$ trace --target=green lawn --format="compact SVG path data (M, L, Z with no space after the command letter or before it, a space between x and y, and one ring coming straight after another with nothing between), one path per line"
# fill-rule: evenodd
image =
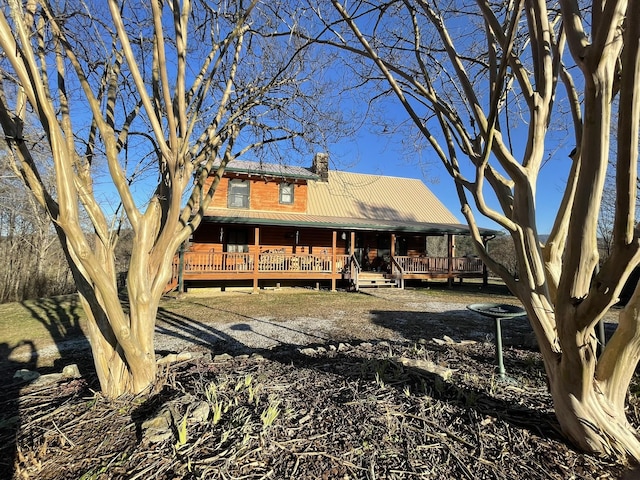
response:
M76 295L63 296L0 304L0 343L6 343L12 346L25 341L31 341L38 345L51 342L62 338L81 334L81 328L86 318Z
M262 290L257 296L246 291L215 292L209 289L194 289L180 299L165 297L159 302L158 325L162 324L164 318L177 316L202 322L237 322L239 317L255 318L268 317L276 321L285 321L291 318L306 317L317 318L338 316L346 318L366 318L371 311L389 309L388 301L365 294L296 288L284 288L280 290ZM56 297L0 304L0 343L10 352L17 346L26 344L38 349L51 344L75 338L82 338L86 317L76 294ZM433 284L428 288L421 288L416 291L437 301L452 301L463 303L492 300L502 302L517 300L501 294L504 290L482 288L470 282L450 289L440 284Z

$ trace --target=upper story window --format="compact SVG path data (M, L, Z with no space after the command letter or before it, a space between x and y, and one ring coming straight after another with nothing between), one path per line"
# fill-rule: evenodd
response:
M291 183L280 183L279 192L279 204L294 204L294 185Z
M249 208L250 182L239 179L232 179L229 181L228 194L228 208Z

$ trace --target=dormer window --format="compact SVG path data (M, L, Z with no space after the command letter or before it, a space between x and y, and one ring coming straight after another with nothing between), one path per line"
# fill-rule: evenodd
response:
M228 208L248 209L249 207L250 182L239 179L232 179L229 181L228 196Z
M284 183L280 183L279 194L279 204L294 204L294 185L291 183L286 183L282 182Z

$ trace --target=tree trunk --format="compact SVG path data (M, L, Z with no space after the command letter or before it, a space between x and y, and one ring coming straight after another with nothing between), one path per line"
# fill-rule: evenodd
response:
M620 325L600 358L596 357L597 341L594 328L572 329L573 335L559 333L562 348L550 344L544 330L535 326L542 324L575 325L576 321L569 311L564 311L565 318L561 318L549 308L544 308L544 297L539 297L534 293L521 297L535 331L543 358L557 419L564 435L577 447L587 452L633 458L640 462L640 438L635 428L628 422L625 411L626 393L640 353L640 334L638 308L636 304L640 298L640 289L620 315ZM539 299L532 305L531 299Z
M153 334L141 335L137 336L130 333L121 332L125 338L119 341L115 333L111 328L105 312L106 308L80 295L81 300L88 318L88 334L92 349L96 371L103 393L110 398L115 398L126 393L136 394L142 392L155 380L156 372L156 365L153 338ZM148 325L152 333L155 327L156 308L144 308L139 305L145 302L141 302L135 310L135 317L130 314L125 316L127 324ZM139 300L130 297L130 303L134 304ZM118 297L108 300L120 302Z
M603 392L599 381L591 379L588 383L587 388L578 387L576 379L581 375L559 365L557 374L549 376L550 388L553 399L556 416L563 432L570 441L579 448L587 452L612 455L640 460L640 442L636 431L627 420L624 407L614 403ZM575 392L579 389L581 393Z
M137 394L145 390L154 382L157 373L154 345L154 336L158 303L163 289L157 286L166 284L171 271L170 265L171 257L167 256L168 260L160 259L158 267L152 267L155 256L148 240L154 237L142 235L134 245L127 281L127 300L121 299L118 294L113 249L97 241L94 257L101 263L100 276L105 275L109 279L97 278L87 281L87 274L82 274L81 262L70 261L79 290L81 302L88 319L88 334L92 349L96 371L103 393L110 398L115 398L126 393ZM148 229L141 227L144 232Z

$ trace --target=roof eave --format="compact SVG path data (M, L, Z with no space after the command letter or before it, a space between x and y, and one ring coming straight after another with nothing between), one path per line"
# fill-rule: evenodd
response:
M450 234L466 235L470 233L468 227L464 225L413 223L407 223L403 225L397 225L373 222L369 223L351 221L346 217L343 222L333 219L325 221L309 221L299 220L293 221L280 219L266 218L259 219L246 217L222 216L204 216L203 223L248 225L271 226L285 226L304 228L330 228L338 230L381 231L390 231L402 233L441 235ZM481 236L498 235L498 231L489 229L479 228Z

